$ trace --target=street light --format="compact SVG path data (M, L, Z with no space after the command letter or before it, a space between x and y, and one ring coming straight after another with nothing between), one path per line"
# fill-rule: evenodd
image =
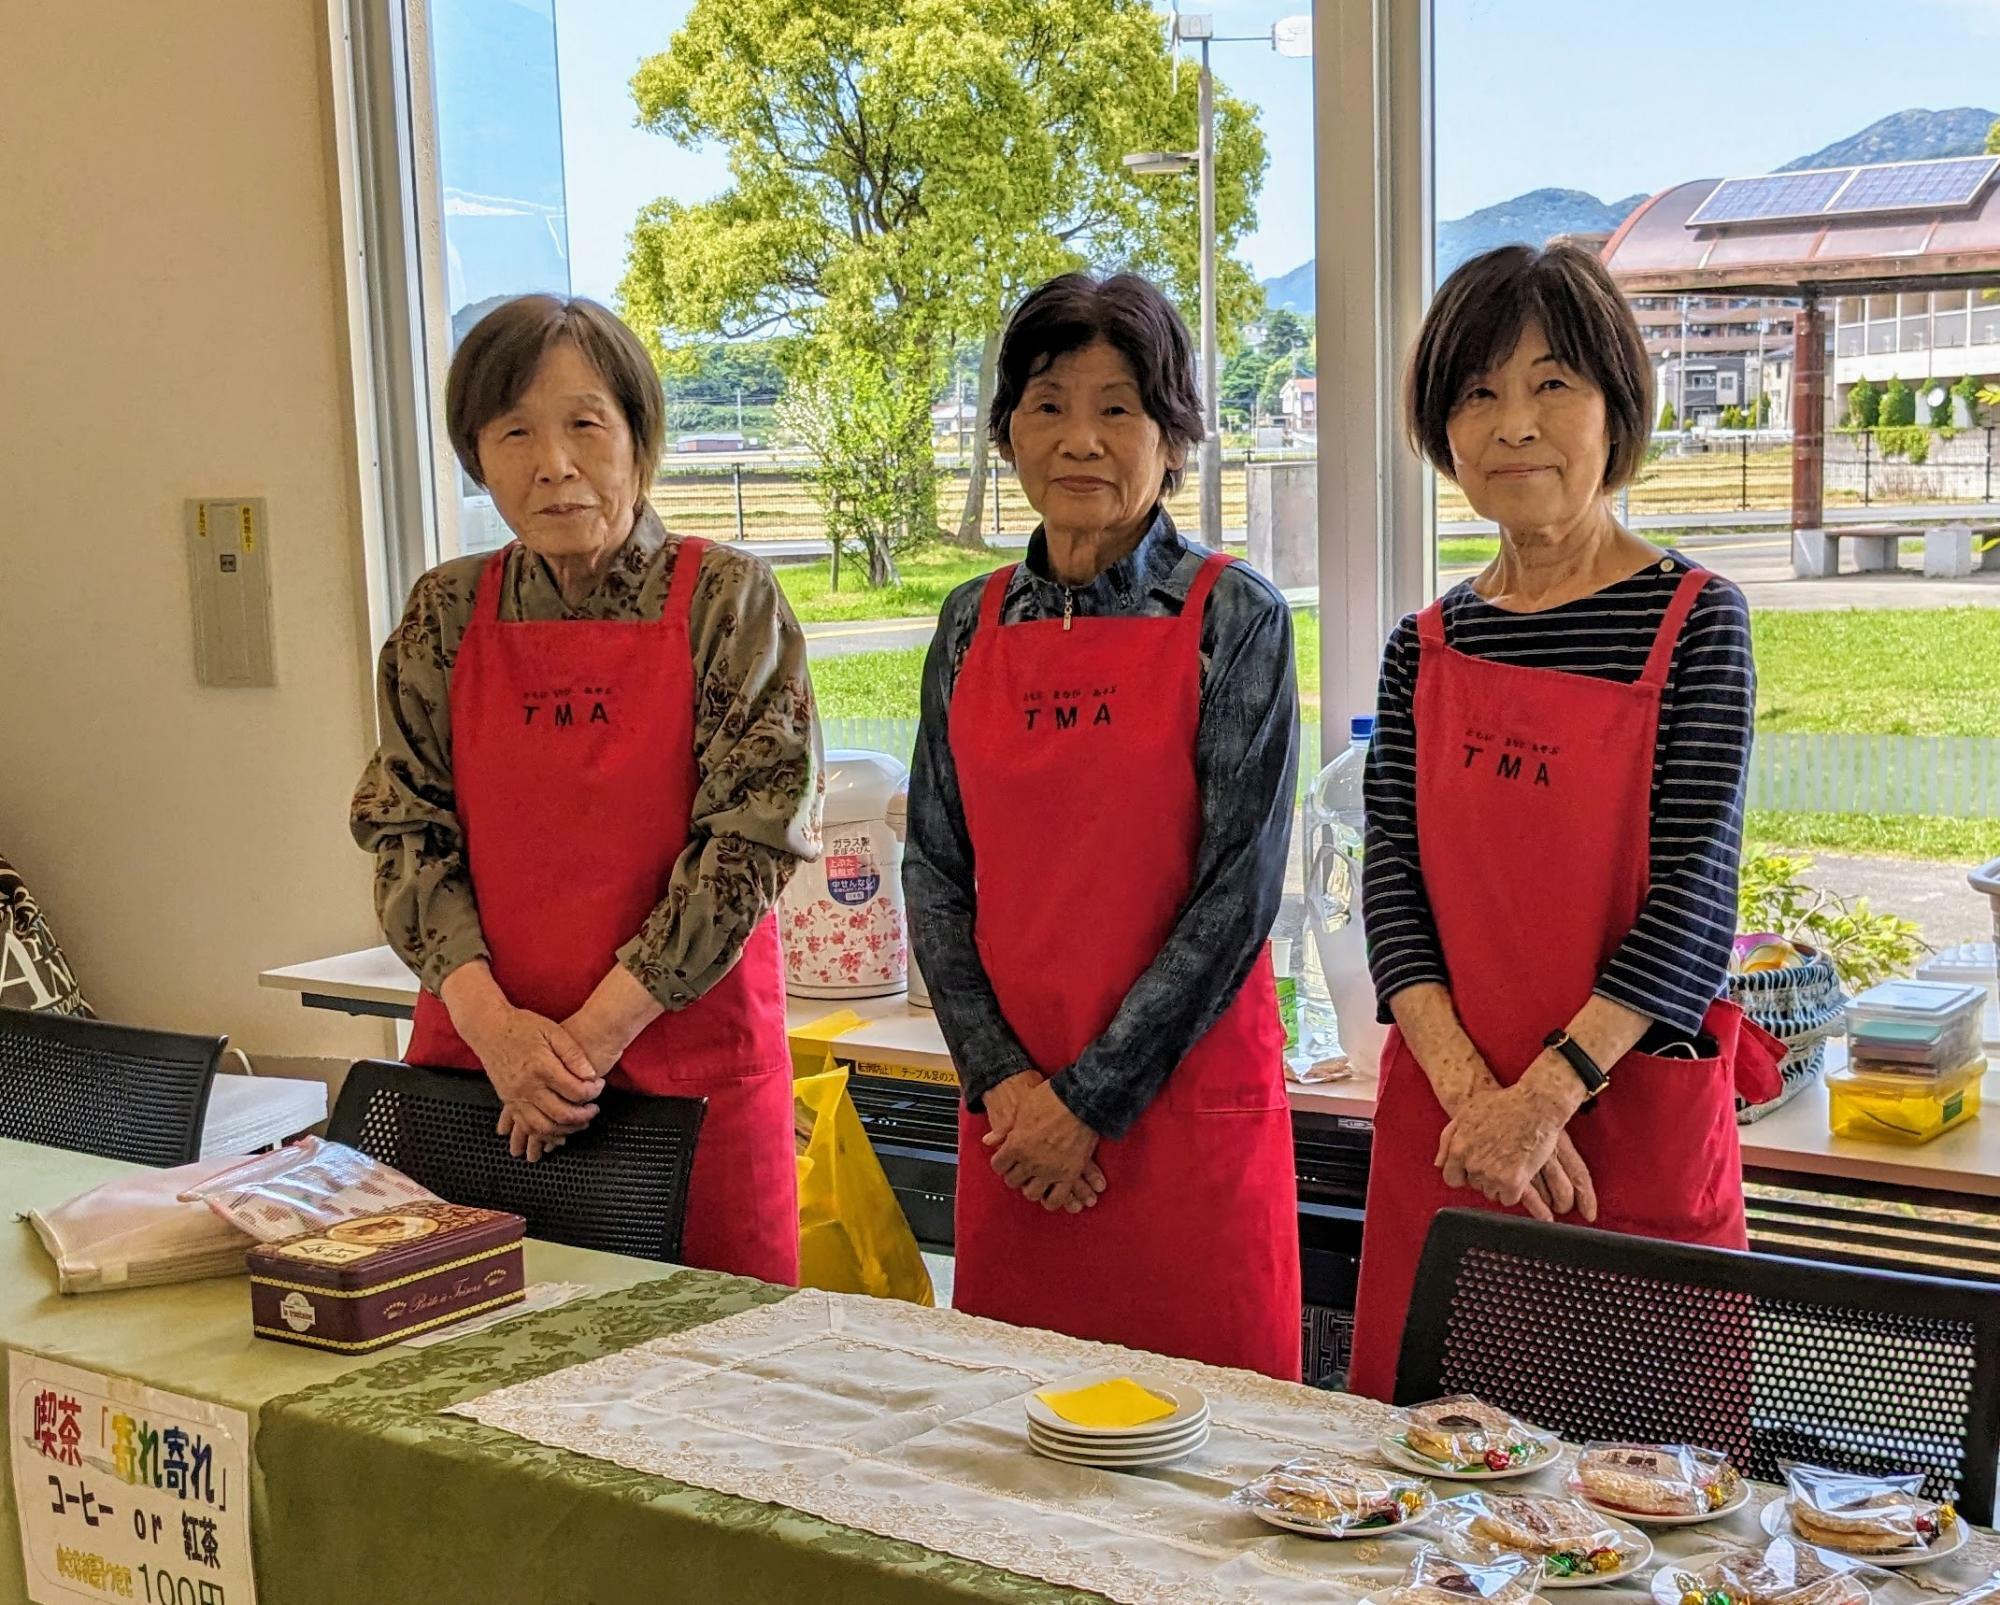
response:
M1210 48L1213 43L1264 43L1280 54L1295 57L1311 55L1311 17L1300 15L1279 20L1266 34L1216 37L1211 16L1179 14L1177 6L1170 20L1169 47L1176 51L1184 40L1201 46L1199 81L1199 144L1196 152L1139 152L1124 157L1125 166L1137 176L1179 176L1194 167L1199 174L1201 369L1204 433L1198 452L1201 540L1213 550L1222 547L1219 406L1219 346L1217 330L1214 114Z

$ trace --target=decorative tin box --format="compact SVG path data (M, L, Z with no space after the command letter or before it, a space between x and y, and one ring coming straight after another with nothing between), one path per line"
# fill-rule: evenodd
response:
M524 1293L522 1242L525 1222L518 1215L430 1200L346 1220L325 1230L257 1247L248 1254L254 1330L260 1337L344 1353L367 1353L414 1335L522 1300Z

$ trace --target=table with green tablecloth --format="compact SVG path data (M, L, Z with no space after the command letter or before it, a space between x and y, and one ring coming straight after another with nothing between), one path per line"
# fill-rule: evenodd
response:
M255 1432L252 1526L260 1600L267 1604L422 1600L427 1605L677 1598L881 1602L957 1600L1074 1601L1092 1598L778 1508L675 1483L549 1448L437 1412L448 1405L784 1296L785 1289L534 1241L526 1248L529 1281L583 1283L602 1292L429 1347L345 1358L252 1337L246 1281L239 1278L66 1297L24 1211L50 1206L132 1168L120 1162L0 1139L0 1344L246 1411ZM26 1600L10 1478L0 1475L0 1605Z

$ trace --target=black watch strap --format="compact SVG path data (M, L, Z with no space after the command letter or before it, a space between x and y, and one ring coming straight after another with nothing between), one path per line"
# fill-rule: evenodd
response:
M1544 1046L1555 1050L1568 1062L1583 1085L1588 1099L1594 1099L1610 1085L1610 1078L1582 1046L1575 1041L1565 1029L1553 1032L1545 1039Z

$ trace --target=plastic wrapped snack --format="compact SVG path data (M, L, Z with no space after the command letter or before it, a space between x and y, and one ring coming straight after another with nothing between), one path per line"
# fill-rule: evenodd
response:
M1570 1490L1598 1507L1642 1517L1696 1517L1720 1511L1739 1497L1743 1482L1725 1458L1710 1451L1686 1446L1658 1446L1623 1443L1592 1443L1581 1450L1569 1482Z
M57 1267L60 1291L67 1294L156 1285L243 1273L251 1240L234 1226L184 1196L185 1190L235 1166L234 1159L209 1159L166 1170L140 1169L114 1178L49 1209L31 1211L28 1218Z
M1499 1472L1537 1463L1555 1453L1555 1440L1550 1434L1470 1395L1457 1395L1398 1411L1393 1432L1410 1451L1447 1471Z
M1481 1492L1446 1501L1437 1507L1437 1522L1455 1539L1455 1546L1481 1559L1509 1553L1541 1559L1549 1578L1584 1577L1618 1572L1628 1561L1627 1539L1600 1514L1576 1499L1530 1495L1507 1495Z
M434 1195L398 1171L344 1145L309 1137L269 1153L249 1158L179 1193L182 1200L204 1202L216 1215L261 1242L274 1242L320 1231L344 1220L390 1211L402 1205L436 1199Z
M1399 1585L1370 1597L1370 1605L1469 1605L1476 1600L1488 1605L1535 1605L1545 1572L1539 1559L1511 1554L1480 1564L1467 1564L1449 1558L1433 1547L1426 1546L1415 1557Z
M1257 1513L1276 1517L1282 1525L1315 1529L1332 1538L1379 1532L1409 1525L1426 1515L1436 1502L1428 1485L1416 1478L1325 1456L1305 1455L1286 1462L1233 1494L1233 1502Z
M1781 1462L1791 1496L1791 1517L1796 1532L1810 1543L1855 1555L1888 1555L1931 1546L1951 1537L1958 1518L1953 1508L1921 1497L1923 1478L1921 1474L1882 1476L1850 1473Z
M1675 1573L1672 1581L1681 1594L1681 1605L1867 1605L1871 1597L1852 1560L1780 1537L1763 1549L1748 1548L1719 1555L1699 1571Z

